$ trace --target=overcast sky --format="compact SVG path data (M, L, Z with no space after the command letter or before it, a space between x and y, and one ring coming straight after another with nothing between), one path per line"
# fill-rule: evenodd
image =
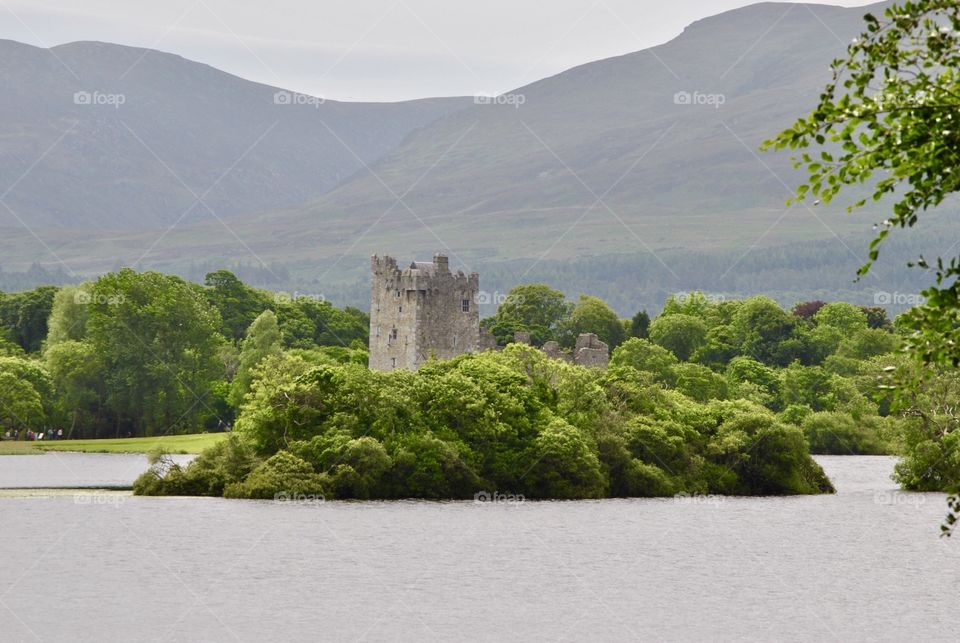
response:
M430 96L500 93L583 63L642 49L670 40L694 20L752 3L746 0L351 0L81 0L0 0L0 36L44 47L79 40L97 40L159 49L209 64L247 79L340 100L397 100ZM808 0L820 4L865 6L872 0Z

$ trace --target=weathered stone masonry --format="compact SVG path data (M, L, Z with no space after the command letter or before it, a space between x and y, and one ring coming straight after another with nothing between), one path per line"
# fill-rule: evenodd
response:
M372 275L369 367L375 370L387 371L399 368L415 370L432 356L442 359L449 359L464 353L478 351L480 344L479 311L476 303L479 290L479 274L451 273L446 255L436 255L432 262L414 262L402 271L394 258L374 256L371 261Z
M450 359L464 353L498 349L496 338L480 328L478 306L479 274L451 273L446 255L436 255L432 262L414 262L402 271L394 258L373 256L371 261L372 275L370 322L369 366L372 370L387 371L398 369L415 370L430 358ZM606 368L609 355L608 346L592 334L581 334L572 353L562 351L556 342L549 342L542 348L550 357L589 367ZM530 344L530 333L516 333L515 342Z

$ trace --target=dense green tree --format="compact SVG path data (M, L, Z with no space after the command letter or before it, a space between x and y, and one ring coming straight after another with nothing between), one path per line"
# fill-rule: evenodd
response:
M275 454L258 466L241 482L233 482L226 484L223 495L232 498L271 499L285 501L312 500L323 500L327 491L327 484L324 478L316 473L310 464L287 451L282 451Z
M250 325L262 312L274 306L274 298L268 294L246 286L232 272L225 270L219 270L206 275L204 283L206 287L204 294L206 298L219 312L222 324L222 332L225 337L235 342L241 341Z
M667 298L660 316L663 317L680 314L698 318L706 322L713 316L718 306L716 301L702 292L696 291L688 293L674 294Z
M842 341L838 349L839 355L859 360L863 360L893 352L899 347L900 341L896 336L885 330L879 329L867 328L855 332Z
M675 379L674 367L678 364L678 359L672 352L645 339L632 338L619 347L612 353L610 362L612 366L627 366L654 374L659 381L673 383Z
M26 352L39 352L47 335L47 325L57 288L53 286L42 286L32 290L0 296L0 332L6 333L7 339L17 344Z
M568 326L573 307L566 299L563 293L543 284L527 284L514 287L510 290L506 299L499 307L494 317L489 320L488 328L497 338L501 344L512 343L514 333L518 331L529 332L535 344L541 345L547 341L555 340L570 346L569 337L563 333Z
M906 489L918 491L940 491L960 488L960 400L960 373L951 368L937 368L935 376L918 380L920 385L902 388L899 392L906 455L896 466L894 477ZM917 369L915 364L903 364L903 369Z
M693 353L705 343L707 332L707 326L700 318L685 314L671 314L664 316L660 316L651 324L649 334L652 342L669 350L679 359L683 361L689 360Z
M801 366L797 362L782 371L781 398L784 407L795 404L805 405L816 411L833 410L837 405L836 376L818 366Z
M718 370L723 370L730 361L740 354L740 348L737 344L734 329L730 324L719 324L709 329L702 345L696 350L691 359L697 362Z
M765 297L754 297L743 302L735 314L731 323L734 343L739 349L740 354L752 357L766 364L784 366L799 357L797 347L792 345L788 341L795 337L797 318L784 310L774 301Z
M202 416L210 411L207 398L213 380L218 376L217 351L223 340L219 332L221 322L217 311L209 306L195 289L181 279L153 272L137 273L129 268L100 277L94 285L87 324L87 336L102 360L106 374L107 404L115 416L117 432L150 435L196 430Z
M580 299L571 314L570 323L571 336L575 337L583 333L595 333L601 341L607 343L611 350L620 345L625 340L623 324L614 311L602 299L585 295L581 295Z
M870 195L853 202L851 210L864 206L868 199L892 201L892 207L870 247L869 259L859 272L866 275L892 230L915 226L922 212L934 210L960 189L955 170L960 148L960 111L960 5L953 0L912 0L885 7L882 16L866 14L864 32L849 45L846 56L833 62L833 77L822 93L814 110L766 144L769 148L799 150L796 165L808 171L807 181L797 189L797 199L816 198L826 203L854 187L859 197L864 186ZM922 258L914 265L935 271L935 285L924 291L925 303L904 314L905 344L918 362L929 367L960 367L960 258L929 260ZM960 484L946 475L930 486L919 483L914 472L901 475L901 483L908 487L958 491ZM950 450L954 437L945 433L932 441L913 439L914 449L927 451ZM901 387L922 390L923 380L940 371L930 368L909 370L916 379L902 382ZM951 508L960 512L960 498L954 497ZM949 516L950 526L958 520L957 512ZM825 149L809 150L813 144Z
M649 315L646 310L641 310L634 315L631 320L630 327L629 337L642 338L647 338L651 320Z
M39 365L30 360L13 356L0 358L0 427L11 430L30 429L42 431L44 422L54 411L53 389L49 378Z
M606 495L606 484L601 471L599 459L594 449L590 447L588 440L574 427L559 418L551 418L533 443L536 460L530 474L537 497L566 499L571 498L598 498Z
M261 463L250 447L234 434L200 454L185 467L171 461L162 453L154 453L150 455L151 467L134 482L133 489L137 495L183 495L220 496L224 495L228 486L242 483Z
M849 414L836 412L821 412L808 415L802 422L802 427L813 454L832 454L843 453L851 455L880 455L888 453L889 449L882 441L876 430L857 422Z
M250 326L243 341L236 373L231 384L230 401L236 407L240 406L250 389L253 377L253 371L268 355L277 355L281 352L282 346L281 335L275 314L268 310L260 314Z
M61 407L68 417L69 425L66 429L67 436L81 438L104 437L107 427L104 415L105 381L102 357L92 343L72 340L64 340L47 347L44 356L44 362L49 373Z
M44 426L36 422L35 418L40 417L44 420L55 418L58 406L54 393L53 383L41 363L33 359L15 356L0 357L0 372L4 372L28 385L38 395L41 402L42 416L29 415L21 415L25 422L27 417L34 418L33 423L28 427L38 431L43 430ZM31 400L33 396L28 396Z
M369 316L355 308L339 309L324 301L318 301L306 298L299 298L279 303L276 307L278 321L287 347L308 349L317 346L338 346L346 348L358 341L366 345L369 333Z
M861 308L844 302L834 302L823 306L813 317L814 321L820 326L828 326L836 329L845 335L868 329L867 315Z
M683 363L675 367L676 389L701 403L713 399L725 399L727 395L727 384L723 377L715 373L710 369L702 365L690 363Z
M79 341L85 337L89 306L92 301L91 297L92 283L85 283L75 286L64 286L55 294L48 322L48 332L44 346L48 347L64 341Z
M42 402L39 394L29 381L20 379L13 373L6 370L0 364L0 428L16 431L40 426L46 417L44 411Z

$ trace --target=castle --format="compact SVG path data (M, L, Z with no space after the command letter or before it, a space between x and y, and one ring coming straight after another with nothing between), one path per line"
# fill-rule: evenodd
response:
M394 258L373 256L371 263L373 281L371 290L369 367L373 370L387 371L399 368L415 370L432 356L442 359L449 359L466 352L474 352L480 349L479 311L476 303L479 290L479 274L466 275L461 271L451 274L447 256L437 254L431 262L414 262L402 271Z
M449 359L464 353L498 349L496 340L487 332L481 329L478 309L479 277L478 273L450 272L447 255L436 254L431 262L414 262L402 270L394 258L373 256L371 260L372 280L370 316L369 365L370 370L387 371L398 369L415 370L430 358ZM555 342L548 342L543 348L550 357L586 366L605 367L608 360L608 347L593 334L579 335L573 354L563 353ZM529 336L519 333L516 342L529 343Z

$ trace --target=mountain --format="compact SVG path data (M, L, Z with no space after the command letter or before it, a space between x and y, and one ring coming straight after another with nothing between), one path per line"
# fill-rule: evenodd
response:
M198 196L220 217L227 218L304 202L319 197L365 165L381 157L412 131L467 104L466 99L434 99L392 104L328 102L245 80L171 54L98 42L76 42L47 50L3 39L0 43L0 83L4 94L0 107L0 194L21 177L4 200L23 222L38 228L147 230L211 216L203 205L193 206ZM0 215L0 225L9 224L10 212Z
M881 12L887 3L851 9L821 5L761 3L700 20L670 42L647 50L586 64L489 100L432 104L439 111L370 153L376 157L312 200L291 198L289 204L221 221L199 208L194 218L171 229L104 234L59 229L35 231L43 246L25 230L13 231L0 248L5 262L22 266L38 259L84 273L131 263L154 266L199 278L206 267L255 265L276 277L265 281L360 304L365 298L369 254L383 252L405 259L445 250L453 263L489 275L486 287L501 288L537 278L576 293L608 293L622 313L661 302L664 293L701 287L732 294L763 291L779 297L829 296L831 282L835 293L915 287L917 280L850 283L875 222L885 217L877 208L846 217L843 205L785 207L785 201L802 177L792 169L788 155L757 152L759 146L811 108L830 76L829 65L862 30L865 12ZM941 221L938 234L927 239L956 238L956 225ZM826 249L843 255L833 263L823 260ZM262 129L245 130L244 145ZM905 244L902 253L914 252L916 245ZM202 82L194 90L208 97Z
M509 93L497 104L484 104L461 110L417 131L365 172L314 202L261 217L247 228L253 236L264 222L274 230L304 233L298 239L315 254L335 254L377 221L357 250L398 248L407 252L445 249L466 263L544 255L555 258L677 248L746 248L783 216L762 244L832 236L805 208L784 215L784 201L799 179L785 154L758 154L758 146L811 108L829 77L829 64L862 29L864 10L815 5L763 3L695 22L674 40L659 47L584 65ZM837 208L816 213L841 235L859 228L868 230L873 220L840 220ZM396 206L396 195L410 193Z

